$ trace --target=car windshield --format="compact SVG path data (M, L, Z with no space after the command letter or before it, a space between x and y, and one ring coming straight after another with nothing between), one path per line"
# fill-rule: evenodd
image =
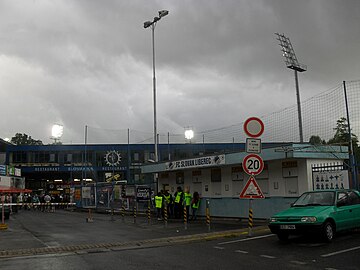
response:
M334 201L335 195L334 197L334 192L330 191L326 192L322 191L323 192L311 192L302 194L295 202L292 207L311 206L327 206L334 205Z

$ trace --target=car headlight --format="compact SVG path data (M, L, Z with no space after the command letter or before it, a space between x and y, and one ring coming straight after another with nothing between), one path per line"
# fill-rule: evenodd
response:
M301 222L309 222L313 223L317 221L317 218L315 217L302 217L301 220Z
M269 221L272 222L276 222L278 220L274 217L271 217Z

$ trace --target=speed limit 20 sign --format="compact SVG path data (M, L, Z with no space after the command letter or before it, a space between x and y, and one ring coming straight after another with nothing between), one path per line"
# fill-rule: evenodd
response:
M264 163L262 159L259 155L255 154L250 154L244 157L242 165L244 170L248 175L257 175L261 173L263 171L264 167Z

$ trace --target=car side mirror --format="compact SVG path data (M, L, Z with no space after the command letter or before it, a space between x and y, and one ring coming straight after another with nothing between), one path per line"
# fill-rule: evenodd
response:
M336 203L337 208L338 207L341 207L345 205L344 202L340 202L342 201Z

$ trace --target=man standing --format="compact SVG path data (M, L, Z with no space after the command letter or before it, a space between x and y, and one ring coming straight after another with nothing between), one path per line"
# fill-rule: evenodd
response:
M190 188L188 187L186 187L184 195L184 205L186 208L187 217L187 221L189 220L190 210L191 203L192 199L192 196L190 192Z
M181 215L183 207L183 194L181 186L177 187L177 190L174 195L174 210L175 218L181 218Z
M157 210L157 219L158 221L162 220L162 215L163 201L163 197L161 192L157 192L159 193L155 196L155 206Z

